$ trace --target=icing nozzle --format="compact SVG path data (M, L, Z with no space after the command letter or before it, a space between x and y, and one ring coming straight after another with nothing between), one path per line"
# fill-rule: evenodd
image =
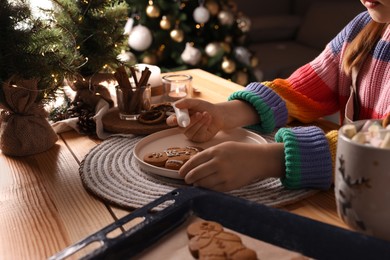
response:
M182 127L187 127L188 125L187 120L181 120L181 123Z
M179 109L174 105L172 105L174 109L176 115L177 121L179 126L183 127L187 127L190 123L190 119L188 111L188 109Z

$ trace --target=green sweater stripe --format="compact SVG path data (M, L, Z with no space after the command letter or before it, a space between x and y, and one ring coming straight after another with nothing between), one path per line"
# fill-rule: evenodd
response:
M281 178L282 183L287 187L293 189L297 189L302 187L301 180L301 158L298 140L293 132L288 128L282 128L276 133L275 137L275 141L281 143L283 142L285 147L284 152L285 150L285 159L286 173L285 177Z

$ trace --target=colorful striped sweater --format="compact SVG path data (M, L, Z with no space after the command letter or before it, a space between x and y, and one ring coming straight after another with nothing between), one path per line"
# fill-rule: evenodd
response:
M346 75L342 70L341 64L345 49L354 38L371 19L367 11L357 16L326 46L322 53L312 61L298 69L288 78L259 83L250 83L244 90L233 93L229 99L242 99L252 104L258 111L261 121L258 126L252 126L263 132L269 132L279 128L274 139L278 142L285 142L286 176L282 178L283 184L289 188L309 188L328 189L333 181L332 177L337 138L337 130L326 135L323 131L316 127L281 128L290 120L295 119L307 123L324 116L340 111L340 123L342 123L346 103L350 93L351 77ZM361 105L359 119L380 119L390 112L390 26L387 27L381 38L365 61L359 72L357 81Z

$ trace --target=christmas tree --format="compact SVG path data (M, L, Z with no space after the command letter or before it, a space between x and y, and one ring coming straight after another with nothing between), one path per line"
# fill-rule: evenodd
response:
M73 65L77 67L77 72L67 78L67 82L77 94L72 102L67 102L61 106L53 108L50 114L50 120L56 121L72 117L79 117L78 124L82 132L94 134L95 128L95 123L93 119L97 103L102 99L108 100L110 107L113 104L108 89L100 83L114 80L114 71L123 64L117 57L127 44L126 36L124 34L124 29L128 16L128 7L126 1L114 0L50 0L53 4L53 8L46 10L53 19L53 26L61 30L67 36L70 43L68 50L69 53L77 53L77 57L73 61Z
M254 68L257 64L256 59L247 47L247 34L250 28L250 21L245 15L238 11L235 3L231 0L150 0L126 0L129 6L129 19L125 31L128 35L128 57L142 63L154 64L158 66L164 71L170 71L194 68L200 68L243 85L250 81L255 80Z
M4 99L3 84L9 82L16 86L18 80L38 80L37 86L38 94L36 100L37 103L54 98L56 89L61 85L65 75L74 73L74 67L72 66L73 54L69 55L64 44L64 39L60 30L53 28L46 22L32 16L30 7L26 1L21 0L5 1L3 0L0 6L0 89L0 105L4 108L8 107Z
M113 73L120 64L117 57L126 44L126 39L124 33L124 26L127 19L128 7L126 2L118 0L57 0L52 0L54 7L51 11L54 18L54 26L62 30L73 43L67 51L78 53L79 57L73 61L78 69L79 76L86 77L105 72L109 73Z

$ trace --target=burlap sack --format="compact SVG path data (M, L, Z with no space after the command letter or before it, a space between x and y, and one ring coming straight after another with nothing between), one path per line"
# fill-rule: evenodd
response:
M4 95L5 103L1 104L3 108L0 119L0 149L4 154L14 156L27 156L45 151L52 147L58 139L58 137L49 123L47 119L47 114L41 103L36 103L36 99L38 94L37 84L38 80L24 80L16 77L12 77L2 85Z

